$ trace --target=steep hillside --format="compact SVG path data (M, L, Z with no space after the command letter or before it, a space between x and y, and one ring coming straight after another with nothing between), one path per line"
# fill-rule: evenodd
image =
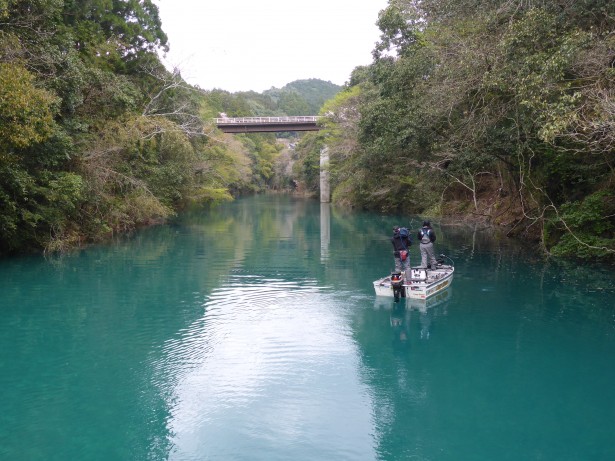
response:
M336 95L343 88L330 82L317 79L308 79L304 80L297 80L289 83L280 89L272 88L262 93L268 96L276 102L279 109L287 115L316 115L324 103Z

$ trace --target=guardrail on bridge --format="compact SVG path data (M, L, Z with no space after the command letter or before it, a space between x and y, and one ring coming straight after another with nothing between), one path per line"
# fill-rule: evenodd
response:
M221 131L229 133L292 131L316 131L320 129L317 123L321 116L281 116L279 117L223 117L214 119L217 126Z

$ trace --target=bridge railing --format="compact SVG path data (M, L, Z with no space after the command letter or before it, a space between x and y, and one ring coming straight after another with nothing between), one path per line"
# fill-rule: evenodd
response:
M219 125L222 124L268 124L291 123L312 122L316 122L323 116L284 116L280 117L246 117L224 118L215 118L215 123Z

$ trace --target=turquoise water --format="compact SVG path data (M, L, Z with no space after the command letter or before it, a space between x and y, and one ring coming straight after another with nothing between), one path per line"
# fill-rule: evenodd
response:
M185 215L171 225L147 229L108 245L94 247L62 258L22 257L0 261L0 459L5 460L542 460L615 460L615 272L612 268L563 266L542 260L530 250L510 241L496 241L488 231L437 225L437 250L455 259L456 273L451 289L431 306L399 303L374 297L372 281L387 273L393 264L388 237L393 224L419 225L419 220L347 212L311 201L272 196L242 199L212 211ZM419 260L417 247L411 247L411 261Z

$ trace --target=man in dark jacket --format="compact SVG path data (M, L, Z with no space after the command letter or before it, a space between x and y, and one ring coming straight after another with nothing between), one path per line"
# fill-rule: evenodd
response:
M400 272L405 271L409 277L408 269L410 264L409 249L412 243L407 229L394 226L391 240L394 250L395 271Z
M422 227L417 234L417 238L420 243L421 263L421 267L435 269L437 264L434 247L433 243L436 241L436 236L434 230L432 229L429 221L424 221ZM427 264L428 258L430 262L430 266Z

